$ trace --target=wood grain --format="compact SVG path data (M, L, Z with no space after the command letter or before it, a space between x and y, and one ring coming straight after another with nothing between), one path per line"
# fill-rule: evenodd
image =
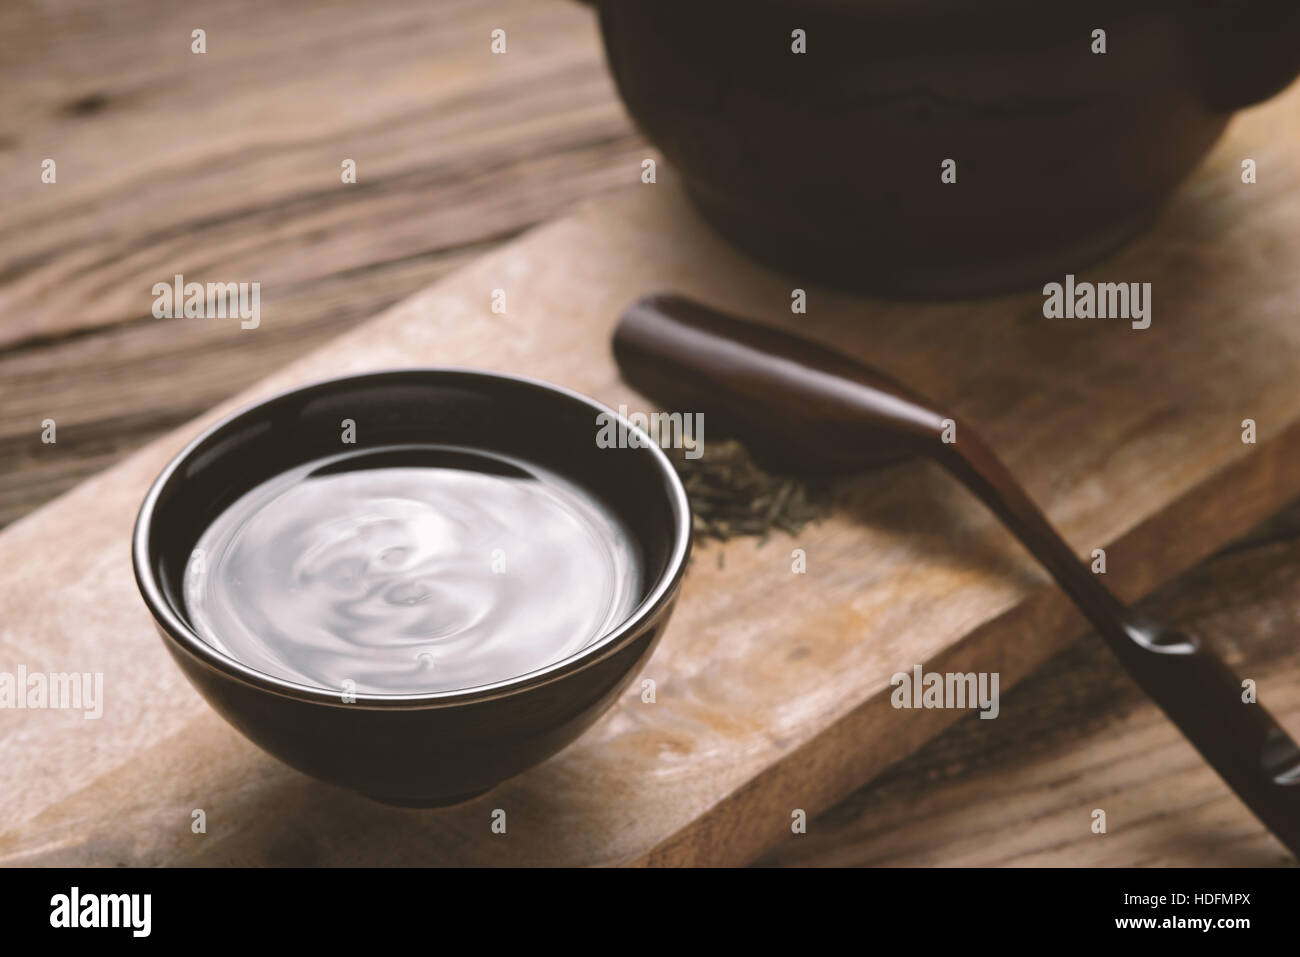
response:
M690 570L678 615L646 672L660 687L655 706L630 693L578 744L479 802L435 815L389 810L312 782L257 752L207 710L170 665L130 584L126 543L134 507L152 475L199 423L173 433L0 534L0 564L16 570L0 586L0 652L32 670L104 670L110 707L98 723L62 712L29 713L2 744L9 808L0 861L118 863L717 863L750 861L787 833L793 808L818 813L959 718L955 712L895 711L887 704L888 676L919 663L935 671L999 670L1005 690L1083 630L1073 612L991 520L933 470L907 467L842 484L834 517L801 536L810 572L790 574L790 540L729 546L724 569L706 557ZM606 343L619 309L647 289L669 287L839 345L973 417L1080 554L1106 545L1111 587L1135 600L1300 494L1300 397L1294 389L1297 275L1277 267L1300 256L1300 127L1296 93L1242 119L1147 239L1083 277L1154 282L1153 328L1043 321L1038 295L938 306L868 303L813 289L807 318L789 316L790 281L754 269L704 231L670 177L611 197L491 254L242 394L238 402L329 373L416 363L477 365L549 377L615 404L640 400L616 379ZM1237 181L1238 157L1249 151L1273 177L1252 191ZM503 840L488 831L490 809L507 808L513 826ZM1242 445L1239 421L1249 415L1260 423L1258 445ZM190 809L209 810L209 834L189 833ZM492 288L509 290L507 315L488 311Z
M0 527L301 355L528 228L572 209L577 202L637 181L648 148L631 126L607 75L591 12L570 0L385 1L380 3L218 0L195 12L152 0L126 0L109 10L94 0L61 0L0 5L0 434ZM151 318L152 286L178 273L199 281L260 281L264 324L256 337L232 336L217 326L164 324ZM47 417L61 429L58 456L30 444ZM508 54L490 54L489 33L507 29ZM190 53L190 31L207 29L208 54ZM358 183L341 183L342 159L357 161ZM57 183L40 182L45 157L57 161Z
M764 866L1268 866L1295 863L1124 673L1096 635L1088 635L1032 675L1002 700L1004 721L963 720L810 825L807 835L790 835L759 863ZM1300 620L1300 507L1299 503L1269 522L1240 546L1227 550L1158 591L1142 608L1158 620L1178 622L1223 648L1237 671L1258 681L1261 702L1275 710L1293 733L1300 728L1300 653L1295 637ZM1099 807L1108 813L1106 834L1092 832L1092 812Z
M0 5L0 496L2 526L328 339L586 196L619 188L651 152L630 128L607 79L590 16L568 0L275 4L222 0L204 5L202 20L152 0L127 0L110 10L88 0ZM764 863L1261 863L1281 852L1158 716L1124 723L1141 700L1095 642L1083 639L1003 702L1023 720L964 721L788 842ZM446 842L451 832L329 791L265 759L203 709L138 622L133 633L107 612L82 618L52 602L44 612L63 630L145 651L118 691L196 705L192 718L212 723L202 740L147 720L143 738L172 741L120 765L90 761L99 739L85 735L70 749L43 738L57 765L25 779L16 767L0 774L7 848L41 861L122 862L144 860L425 862L439 859L409 835ZM1164 618L1197 622L1221 601L1250 664L1253 642L1288 643L1295 617L1285 573L1269 574L1268 555L1242 573L1225 573L1222 559L1170 591ZM176 260L187 274L255 264L276 312L254 336L151 320L148 289ZM1276 162L1261 165L1265 198L1233 194L1200 173L1187 234L1163 228L1159 248L1191 269L1204 257L1287 270L1296 259L1287 244L1218 242L1215 223L1226 215L1240 237L1278 187ZM1076 809L1096 807L1097 795L1123 794L1122 832L1101 840L1077 830ZM85 796L41 817L47 832L18 839L17 796L32 788L32 809L53 795L82 792ZM2 669L39 641L1 607ZM1238 559L1268 551L1300 530L1299 518L1236 545ZM491 59L474 56L487 23L511 27L511 56ZM36 760L21 739L38 725L0 720L0 750ZM1233 133L1257 159L1273 131L1252 114ZM209 805L215 823L202 848L186 846L190 808ZM227 790L198 782L208 761L248 772ZM334 173L341 150L360 160L361 182L344 196ZM1114 754L1137 752L1151 742L1165 759L1119 770ZM1269 656L1263 678L1275 689L1294 679L1295 666ZM188 54L189 31L200 24L215 38L205 61ZM42 417L61 422L56 450L34 442ZM38 165L46 155L58 156L60 185L41 186ZM1220 321L1258 302L1243 280ZM1296 109L1263 113L1279 129L1294 129ZM1205 804L1165 807L1189 783ZM86 577L90 588L130 589L102 572ZM72 551L90 544L75 522L65 535ZM28 559L4 549L4 578ZM1221 151L1212 162L1230 179L1234 155ZM937 551L946 548L941 519L928 524ZM1009 549L1000 570L1015 576L1020 559ZM990 404L1012 394L987 383ZM58 737L60 723L43 714L43 729ZM959 341L996 351L997 339ZM66 662L64 640L48 658ZM1051 760L1045 785L1033 771ZM746 545L731 545L728 568ZM33 598L46 586L32 575Z

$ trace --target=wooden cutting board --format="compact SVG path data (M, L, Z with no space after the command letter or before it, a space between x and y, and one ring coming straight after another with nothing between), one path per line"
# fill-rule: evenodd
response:
M0 533L0 671L104 673L104 714L96 721L68 711L0 711L0 781L4 782L0 864L484 864L745 863L788 832L797 810L813 817L967 712L892 709L890 675L913 669L999 672L1003 692L1084 629L1081 621L1023 552L969 497L929 465L904 466L840 484L834 515L795 540L745 541L699 547L675 619L643 675L657 682L657 701L643 704L638 683L574 746L473 804L436 813L390 809L307 778L263 754L215 716L170 662L133 587L128 533L151 478L196 430L232 407L315 377L404 365L463 365L530 373L639 410L648 405L618 380L608 341L620 309L643 292L672 288L855 353L977 423L1081 556L1106 548L1108 584L1128 600L1145 594L1300 493L1300 90L1239 118L1149 235L1109 261L1080 271L1079 280L1152 282L1153 323L1143 332L1117 321L1044 319L1038 292L966 304L887 304L808 287L808 315L791 315L792 279L760 270L715 240L686 205L672 171L523 237L373 320ZM33 421L31 455L57 455ZM1240 183L1240 162L1256 159L1259 184ZM805 550L807 574L791 573L794 548ZM507 833L492 833L493 810L507 811ZM506 290L506 314L490 311L495 289ZM1245 418L1257 422L1257 443L1242 443ZM262 326L275 322L275 299L264 297ZM1021 721L1012 696L996 720ZM206 833L193 833L194 810L205 811Z

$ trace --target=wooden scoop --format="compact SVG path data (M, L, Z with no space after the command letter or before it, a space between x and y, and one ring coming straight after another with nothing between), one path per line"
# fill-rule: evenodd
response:
M848 473L910 458L929 458L940 464L988 506L1052 576L1097 630L1127 670L1267 827L1294 853L1300 855L1300 749L1260 704L1242 702L1242 683L1217 655L1194 637L1139 619L1081 562L972 427L953 418L886 377L846 357L802 339L731 317L679 297L659 294L638 301L626 310L614 335L614 353L625 380L668 409L705 413L713 430L738 437L762 461L778 471Z

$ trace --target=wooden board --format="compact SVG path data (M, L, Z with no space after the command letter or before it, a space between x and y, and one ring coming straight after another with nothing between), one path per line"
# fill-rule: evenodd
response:
M789 835L758 863L762 866L1176 866L1180 867L1296 865L1296 857L1280 845L1137 686L1098 637L1090 633L1043 666L1001 700L1008 722L966 717L812 823L806 834ZM1239 674L1256 679L1261 700L1288 729L1300 729L1300 648L1295 639L1300 613L1300 505L1298 501L1255 533L1174 580L1141 603L1142 611L1159 620L1173 621L1218 645ZM1093 832L1093 809L1107 812L1107 832Z
M809 573L790 573L790 539L728 545L722 569L706 545L688 576L678 614L645 673L659 684L655 705L631 690L596 727L565 752L468 807L436 813L390 810L302 777L254 749L207 708L170 663L131 584L127 537L142 491L170 454L223 406L0 533L0 660L35 671L103 671L107 704L98 722L60 711L1 713L5 812L0 861L12 863L717 863L750 861L786 833L795 808L814 815L943 729L960 712L892 710L887 701L889 675L912 668L1000 671L1004 690L1082 630L1080 621L1013 542L974 504L929 466L907 466L842 484L834 517L800 537ZM617 380L607 341L619 309L646 290L673 288L858 353L977 422L1081 555L1106 546L1111 587L1130 600L1146 593L1300 493L1300 390L1296 390L1300 243L1300 93L1242 117L1148 237L1080 278L1154 283L1153 327L1138 333L1121 323L1044 321L1039 294L943 305L884 304L811 289L808 316L789 315L791 280L759 270L726 249L695 220L667 169L656 183L604 200L495 252L239 396L234 405L322 375L417 363L473 365L535 374L637 409L645 403ZM1259 161L1260 185L1239 183L1241 157ZM491 809L507 810L509 833L490 833ZM494 288L508 291L506 315L488 310ZM1242 444L1240 422L1258 421L1258 444ZM194 808L206 810L207 834L190 832Z

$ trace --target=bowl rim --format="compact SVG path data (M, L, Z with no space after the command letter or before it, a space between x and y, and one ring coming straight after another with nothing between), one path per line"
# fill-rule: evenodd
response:
M152 483L138 511L132 535L132 565L139 592L165 640L199 664L257 690L310 703L349 708L389 710L454 706L511 696L566 677L594 665L635 639L674 597L685 571L692 546L691 510L685 488L666 454L654 440L619 412L578 391L526 375L466 367L444 366L412 366L380 369L313 380L242 405L207 426L171 458ZM618 625L583 648L555 662L514 677L468 688L430 692L394 694L336 691L283 679L252 668L205 641L168 601L154 572L149 545L156 507L163 491L208 440L235 422L288 397L369 380L414 376L447 376L512 383L566 398L588 407L595 414L608 414L623 427L639 434L664 482L674 520L670 558L647 595Z

